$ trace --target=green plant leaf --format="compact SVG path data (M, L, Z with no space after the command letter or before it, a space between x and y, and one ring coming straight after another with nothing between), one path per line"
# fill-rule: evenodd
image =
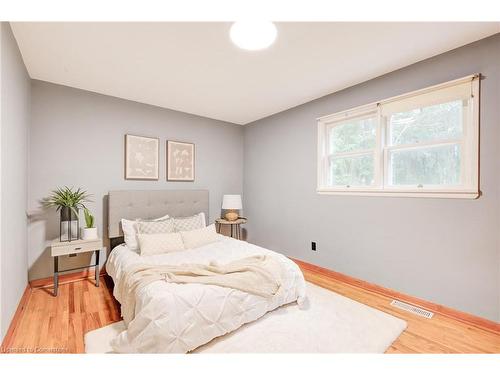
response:
M78 209L86 209L85 202L90 202L90 195L85 191L80 188L76 190L67 186L59 187L52 191L50 195L42 200L43 206L48 208L55 207L56 211L60 211L64 207L71 208L72 212L78 216Z
M84 210L84 214L86 223L86 227L89 228L93 228L94 226L94 217L86 207Z

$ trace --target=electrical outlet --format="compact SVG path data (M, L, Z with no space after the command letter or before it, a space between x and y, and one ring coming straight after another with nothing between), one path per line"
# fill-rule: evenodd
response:
M311 242L311 249L312 251L316 251L316 242Z

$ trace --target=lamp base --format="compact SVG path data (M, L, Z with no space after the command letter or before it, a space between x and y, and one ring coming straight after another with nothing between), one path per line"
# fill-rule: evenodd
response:
M228 221L233 221L237 220L239 216L238 213L234 212L227 212L224 217Z

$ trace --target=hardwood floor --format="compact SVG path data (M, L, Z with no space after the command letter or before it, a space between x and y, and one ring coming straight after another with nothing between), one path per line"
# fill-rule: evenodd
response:
M86 332L112 323L121 320L119 305L112 295L112 279L108 276L100 276L100 287L95 287L93 278L60 284L58 296L53 298L52 291L52 286L33 288L24 311L16 326L8 347L2 347L2 352L21 353L84 353L84 344L83 337Z
M83 333L120 320L119 305L112 295L112 280L107 276L101 276L101 287L96 288L91 279L77 281L60 285L58 298L53 297L51 287L34 288L31 293L18 321L8 347L2 348L3 352L18 352L84 353ZM389 353L500 353L500 334L436 313L432 319L422 318L390 306L391 298L335 279L326 275L303 268L304 274L308 281L329 289L347 297L406 320L409 326L387 351Z

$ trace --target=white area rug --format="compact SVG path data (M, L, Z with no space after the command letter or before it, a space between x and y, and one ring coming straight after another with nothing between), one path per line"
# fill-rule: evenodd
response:
M398 337L405 329L407 325L405 321L342 296L338 294L307 282L308 301L302 310L295 304L287 305L267 314L258 320L248 324L229 334L215 339L194 351L196 353L360 353L383 353ZM86 353L108 353L112 352L109 342L125 328L125 324L121 321L89 332L85 336Z

